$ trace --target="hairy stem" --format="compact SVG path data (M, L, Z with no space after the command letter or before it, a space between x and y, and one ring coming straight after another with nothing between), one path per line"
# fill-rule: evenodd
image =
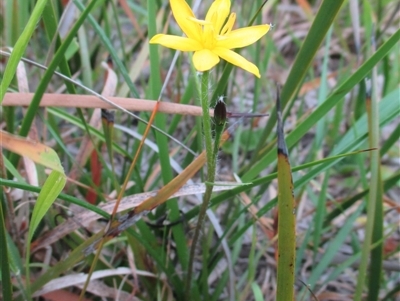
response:
M199 86L201 103L203 114L203 127L207 161L207 177L206 190L203 198L203 202L200 209L198 220L191 246L186 284L186 297L189 301L190 294L194 259L196 247L203 224L213 189L213 183L215 178L216 164L216 155L213 151L212 133L211 126L211 118L209 113L208 84L209 72L207 71L202 74L200 88ZM214 142L220 144L217 140Z

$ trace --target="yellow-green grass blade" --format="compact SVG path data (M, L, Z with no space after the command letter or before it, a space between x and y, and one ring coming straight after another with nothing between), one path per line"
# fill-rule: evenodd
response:
M30 243L33 237L34 233L38 226L40 222L51 206L57 198L57 197L64 187L66 182L66 177L64 173L59 171L53 170L48 177L45 182L39 194L33 210L31 220L29 225L27 246L26 255L25 265L26 271L26 288L27 294L30 298L30 271L29 267L30 253Z
M19 182L23 183L27 182L25 180L18 171L10 162L4 155L5 154L2 154L3 158L3 162L8 172Z
M377 244L370 252L370 258L369 265L370 265L367 285L368 289L368 301L379 300L379 296L380 288L382 284L382 277L383 269L382 271L383 257L383 235L384 230L383 197L384 194L380 171L378 171L378 178L376 198L376 202L373 214L374 214L374 221L373 225L371 245Z
M276 301L282 301L293 300L294 294L294 277L295 263L296 241L296 206L294 196L291 167L289 161L289 156L284 137L284 129L283 125L280 100L278 94L276 107L277 111L277 133L278 139L277 144L278 166L277 179L278 177L278 249L277 272L277 290Z
M9 253L8 247L8 243L6 238L7 231L4 219L3 207L1 204L0 209L0 255L1 273L2 291L2 295L5 300L12 300L12 289L10 269L10 261L8 251Z
M368 287L368 300L377 300L379 293L380 280L382 264L383 250L383 246L381 242L374 250L370 250L374 241L382 241L383 233L383 197L381 187L380 165L379 140L380 138L378 93L377 78L377 67L372 69L372 80L371 89L368 93L366 103L368 118L368 128L369 146L377 149L370 153L370 171L371 175L369 184L370 188L367 205L367 219L361 259L354 298L357 301L361 300L367 274L367 270L369 263L371 266L370 272L375 272L375 274L370 274L370 287Z
M27 46L45 7L47 0L39 0L36 4L26 25L25 28L19 37L14 47L8 62L5 68L3 78L0 85L0 105L2 102L5 94L13 78L16 71L17 66Z
M29 240L31 240L37 227L44 216L57 197L64 187L66 180L65 174L54 170L50 174L43 186L35 204L32 214L31 221L29 227Z
M2 20L4 23L3 27L2 27L4 40L2 40L2 47L15 47L18 40L20 36L25 29L25 27L28 23L30 16L28 10L30 10L29 5L26 5L25 0L6 0L1 3L6 3L1 7L5 9L4 10L2 16ZM15 128L16 124L15 122L16 112L15 108L4 108L3 119L6 124L7 131L11 133L15 133Z

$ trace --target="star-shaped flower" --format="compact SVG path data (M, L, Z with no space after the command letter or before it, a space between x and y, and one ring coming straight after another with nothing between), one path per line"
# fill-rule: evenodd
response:
M159 34L155 35L150 41L151 44L159 44L169 48L184 51L194 51L193 60L194 67L199 71L203 72L211 69L219 62L221 58L232 64L242 68L258 77L261 77L257 67L243 57L232 50L232 49L244 47L254 43L267 33L270 29L270 25L261 25L232 30L236 17L235 13L230 14L230 0L215 0L208 11L205 20L196 19L193 12L185 0L170 0L171 9L177 23L187 37L183 37L171 35Z

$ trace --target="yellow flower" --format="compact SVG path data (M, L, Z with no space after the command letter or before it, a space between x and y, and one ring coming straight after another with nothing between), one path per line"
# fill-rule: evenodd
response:
M242 68L260 78L259 69L253 64L240 55L230 49L232 49L244 47L254 43L269 31L270 25L261 25L232 30L236 17L235 12L229 15L230 9L230 0L215 0L208 11L205 20L196 19L193 12L185 0L170 0L171 9L177 23L187 37L181 37L172 35L158 34L153 37L150 41L151 44L159 44L169 48L184 51L194 51L193 60L194 67L201 72L209 70L215 66L221 58L232 64Z

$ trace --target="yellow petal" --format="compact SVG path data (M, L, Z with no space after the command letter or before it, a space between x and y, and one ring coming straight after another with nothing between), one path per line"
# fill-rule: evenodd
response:
M202 49L204 50L197 51L194 53L193 58L193 62L195 69L202 72L205 71L209 70L215 66L220 60L218 56L218 55L207 49Z
M159 44L166 47L173 49L184 51L196 51L202 49L202 45L197 41L189 38L176 36L172 35L157 34L148 42L151 44Z
M231 49L244 47L253 44L268 32L271 26L266 24L267 25L262 25L247 27L231 31L231 32L223 36L219 39L217 43L217 47L219 47Z
M225 22L227 17L228 17L230 10L230 4L231 6L230 0L215 0L208 11L206 17L205 21L213 22L214 26L214 30L216 34L219 34L221 29Z
M258 69L254 64L250 62L240 55L231 50L224 48L218 47L213 49L213 52L220 57L225 60L232 64L237 66L253 74L259 78L260 78L260 74Z
M192 21L188 20L191 18L195 18L194 14L190 7L185 0L170 0L171 9L175 19L179 26L186 35L189 38L200 41L201 33L201 26Z
M236 19L236 15L235 13L231 13L227 21L222 29L220 33L221 35L225 35L230 33L232 29Z

